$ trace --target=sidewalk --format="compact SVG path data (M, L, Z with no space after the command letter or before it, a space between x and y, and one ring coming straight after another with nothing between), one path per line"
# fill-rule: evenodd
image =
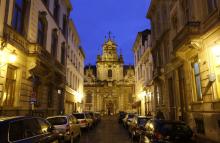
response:
M220 140L219 142L213 141L209 139L205 138L201 136L196 136L195 139L197 143L220 143Z

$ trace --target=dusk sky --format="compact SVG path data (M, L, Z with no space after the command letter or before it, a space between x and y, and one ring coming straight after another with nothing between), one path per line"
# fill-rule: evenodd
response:
M97 54L101 53L102 45L104 43L105 35L107 36L109 31L111 31L112 35L115 36L115 41L118 46L118 53L120 53L120 48L124 58L125 64L134 64L133 59L134 60L133 56L132 47L138 32L147 29L145 28L150 28L150 21L146 19L146 14L151 0L71 0L73 6L73 10L70 17L73 19L75 24L81 40L81 44L85 52L86 57L85 64L96 64L96 58Z

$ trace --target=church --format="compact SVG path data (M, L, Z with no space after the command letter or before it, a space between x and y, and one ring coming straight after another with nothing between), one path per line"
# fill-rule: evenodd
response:
M134 66L132 65L124 65L123 55L117 53L117 45L115 41L111 38L110 33L108 39L105 39L104 43L102 47L102 53L99 55L97 55L96 65L86 65L84 71L84 102L83 100L84 107L84 111L95 111L100 112L104 114L115 114L121 111L128 111L126 112L132 111L132 105L134 98L134 89L135 91L134 85L135 81Z

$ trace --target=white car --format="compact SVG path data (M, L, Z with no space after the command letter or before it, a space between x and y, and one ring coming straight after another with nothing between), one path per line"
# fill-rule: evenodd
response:
M80 125L78 123L77 119L72 115L58 115L60 116L56 116L48 117L47 120L49 122L55 127L55 129L59 131L64 141L70 141L71 143L75 140L80 138L81 134Z
M87 128L87 129L92 127L93 125L93 121L90 115L86 113L73 113L73 117L74 115L76 117L81 128Z

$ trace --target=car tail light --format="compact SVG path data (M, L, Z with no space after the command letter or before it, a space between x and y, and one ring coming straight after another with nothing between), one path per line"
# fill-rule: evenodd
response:
M87 123L87 121L85 120L81 120L80 123Z

